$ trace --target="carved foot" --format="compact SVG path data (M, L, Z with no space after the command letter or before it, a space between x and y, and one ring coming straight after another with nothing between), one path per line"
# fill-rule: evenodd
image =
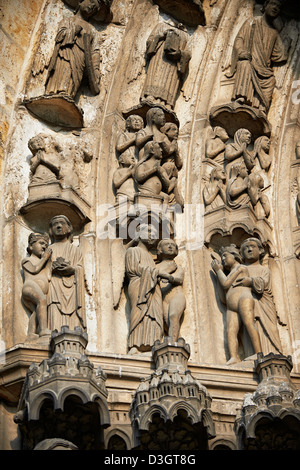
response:
M241 361L239 357L233 357L229 359L226 363L228 365L234 364L239 362Z

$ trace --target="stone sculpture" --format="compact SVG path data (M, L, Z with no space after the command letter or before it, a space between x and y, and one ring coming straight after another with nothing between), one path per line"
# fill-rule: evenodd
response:
M28 245L27 250L30 256L23 259L22 266L24 277L24 283L22 291L22 298L24 305L28 308L31 313L31 317L29 321L28 336L29 339L40 336L49 335L50 331L47 327L47 296L49 289L49 283L51 275L50 270L50 259L53 251L48 247L49 243L49 238L48 234L31 233L28 238Z
M74 101L85 73L88 78L90 91L94 95L99 94L100 70L101 59L96 28L87 22L99 12L103 4L103 0L80 0L73 17L63 19L59 26L51 59L47 67L47 75L45 83L45 95L28 100L24 103L32 113L51 123L68 127L83 127L83 122L82 112L77 106Z
M222 265L216 258L212 262L212 267L216 274L219 282L224 290L228 316L228 344L230 355L229 364L241 361L238 351L238 333L242 322L247 329L255 354L261 352L266 355L271 352L277 353L281 351L281 344L277 327L277 315L272 293L269 267L261 265L261 260L265 253L261 242L255 238L248 238L243 242L239 251L234 245L224 247L220 250ZM224 273L228 271L228 276Z
M167 269L159 269L155 264L151 251L156 245L158 240L158 236L154 227L146 224L141 224L139 233L137 239L137 245L127 249L125 257L125 270L128 281L128 294L130 301L130 320L128 346L130 355L136 352L150 351L156 340L162 340L164 330L163 319L163 305L162 294L160 286L160 280L165 279L170 280L171 273L176 269L176 263L173 261L169 263Z
M60 153L62 149L52 136L41 133L29 139L28 146L32 154L30 161L30 167L31 173L30 184L46 184L58 181L61 177L60 170L61 170Z
M57 215L51 219L49 226L49 232L52 243L50 246L52 253L51 278L48 295L48 323L51 330L58 329L65 325L72 329L78 326L85 329L86 325L85 315L84 288L84 275L83 256L80 247L75 246L72 242L72 226L68 218L63 215Z
M203 199L205 206L206 212L217 208L226 205L226 178L224 170L220 167L214 167L211 172L209 181L206 184L203 189Z
M213 136L207 139L205 149L206 158L212 160L217 164L224 167L224 155L227 142L229 138L227 131L223 127L219 126L215 126L213 130Z
M125 129L118 137L116 145L116 149L119 155L119 157L125 153L131 156L135 157L136 143L137 132L143 128L144 124L143 119L141 116L134 114L131 115L126 118Z
M179 152L178 145L178 126L174 123L168 122L161 129L166 135L166 137L161 144L161 146L163 153L162 166L166 171L168 175L170 180L170 184L168 189L169 197L169 204L178 204L182 209L184 205L184 200L178 186L178 174L183 165L183 162Z
M234 245L222 247L220 251L221 259L221 264L216 258L212 262L212 267L216 274L219 283L224 291L226 300L225 301L227 309L227 333L228 345L230 357L226 364L232 364L241 361L238 351L239 349L238 338L238 334L242 323L249 334L255 353L261 352L261 347L258 332L255 323L253 298L251 288L252 287L235 285L235 281L240 278L248 276L247 268L241 264L241 256L238 248Z
M281 353L281 343L277 326L278 321L275 303L273 297L270 269L266 266L262 265L261 262L265 254L265 251L261 242L256 238L248 238L241 244L240 251L243 263L247 268L249 275L235 281L235 285L250 286L253 293L253 297L255 316L263 354L265 355L271 352L277 353Z
M148 109L146 116L146 125L144 128L137 132L136 140L136 144L139 150L139 160L141 160L143 156L143 148L148 141L152 140L161 144L165 139L165 135L162 131L163 126L166 124L166 120L164 112L161 108L157 107Z
M231 71L228 77L235 76L235 81L232 100L260 110L267 113L271 103L274 88L276 83L272 67L272 63L281 64L286 61L286 53L278 32L274 25L274 20L279 16L281 8L282 0L266 0L262 9L263 15L246 21L241 28L236 37L232 54Z
M168 109L173 109L184 77L187 71L191 55L188 47L189 37L182 24L178 24L174 27L166 23L159 23L153 30L147 41L146 55L149 63L141 98L141 102L145 101L151 105L160 104L164 105Z
M79 2L78 8L75 14L74 18L64 19L58 30L55 42L55 46L50 64L48 68L48 74L46 82L46 94L51 94L64 93L74 99L82 80L84 70L86 69L89 79L90 88L93 94L99 94L100 66L100 54L94 29L86 22L100 11L101 1L97 0L84 0Z
M151 141L146 144L144 148L144 156L137 164L135 172L135 180L137 184L137 191L146 195L153 196L159 196L166 199L168 202L168 190L170 182L166 169L161 166L162 152L160 145L156 142Z
M255 210L258 216L269 217L270 213L270 206L268 198L262 191L264 187L264 182L262 176L257 172L251 173L249 176L245 163L242 161L233 164L230 171L229 178L226 188L226 203L228 207L234 210L246 205L252 206Z
M247 148L251 142L251 135L250 131L244 128L241 128L236 131L234 135L234 142L226 145L225 152L225 157L227 172L228 174L233 161L237 162L244 161L248 170L252 170L254 166L253 156L252 155Z
M268 171L270 167L272 161L270 155L269 156L270 144L270 139L266 136L261 136L255 140L254 147L254 157L255 159L256 157L259 162L260 168L266 171Z
M173 261L178 253L178 247L176 243L173 239L162 239L157 246L157 258L159 262L156 266L159 270L170 272L171 275L169 279L162 278L160 281L160 286L162 291L164 319L167 326L167 336L170 337L175 343L179 337L180 325L186 305L186 301L182 286L184 278L184 270L180 267L174 265Z

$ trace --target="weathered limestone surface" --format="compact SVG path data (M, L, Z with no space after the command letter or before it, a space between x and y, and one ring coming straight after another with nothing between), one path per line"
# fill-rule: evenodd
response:
M0 6L2 54L0 60L0 169L1 189L0 300L0 450L20 449L22 445L14 418L28 366L49 359L49 337L34 330L31 310L25 307L22 297L24 278L21 265L26 253L30 232L48 232L50 219L55 215L65 215L73 224L72 248L80 247L82 258L80 266L84 272L80 294L83 305L88 342L85 353L91 362L106 373L107 404L110 416L110 426L103 431L103 447L109 448L110 439L117 434L130 449L136 445L129 415L132 398L142 379L152 374L151 344L147 351L129 351L128 342L132 306L126 271L126 245L119 239L106 237L109 224L113 219L116 196L113 177L120 166L120 154L116 149L118 138L125 131L126 119L133 114L142 116L145 130L147 111L158 104L163 110L166 121L175 123L179 129L175 145L182 164L164 167L171 172L158 178L166 184L156 194L171 195L171 180L184 202L184 211L177 219L175 238L178 248L176 259L161 267L171 290L175 263L184 273L181 289L184 302L180 316L180 335L190 347L188 368L192 376L206 388L212 400L211 412L216 434L208 443L211 449L220 444L236 449L238 445L234 430L237 409L242 407L245 394L255 392L258 381L254 366L257 352L248 336L239 341L240 361L226 362L231 358L228 336L228 309L218 293L218 280L212 267L212 256L219 260L220 248L233 244L239 248L245 239L255 237L261 240L265 253L260 265L270 272L277 330L282 355L292 357L291 381L296 389L300 389L300 231L297 204L300 187L300 156L296 146L300 139L300 103L299 82L300 27L297 3L290 0L279 18L280 35L287 52L286 61L273 68L276 83L267 113L262 116L250 109L229 107L236 84L233 78L228 78L235 39L243 23L261 14L262 3L254 0L225 0L193 2L193 9L201 4L201 19L198 24L183 23L189 42L189 57L174 104L141 101L148 70L147 42L155 26L177 22L162 8L169 3L147 0L113 0L106 21L89 19L98 41L101 60L98 93L92 93L87 76L81 82L73 104L82 111L83 126L67 127L41 119L26 108L26 101L44 95L47 74L60 21L73 19L75 2L47 0L3 0ZM243 178L257 171L260 181L241 208L228 209L226 190L229 174L225 159L225 147L235 143L234 134L238 122L253 132L247 148L253 159ZM27 143L37 135L46 135L57 146L48 155L48 163L38 163L40 169L35 180L31 161L35 155ZM228 138L215 158L207 154L207 142L213 138L215 147L216 126L225 128ZM268 163L264 169L254 151L259 132L269 138ZM223 198L206 203L204 188L214 187L224 184ZM161 162L167 162L166 135L155 130L153 139L161 144ZM262 206L262 193L270 204L268 214L256 208ZM161 288L155 262L150 277ZM150 180L150 196L157 190L157 180ZM225 162L222 175L216 171L218 161ZM187 0L178 0L179 7L189 8ZM135 165L139 164L139 149L135 148ZM137 182L137 173L131 168L132 182ZM39 157L47 153L40 149Z

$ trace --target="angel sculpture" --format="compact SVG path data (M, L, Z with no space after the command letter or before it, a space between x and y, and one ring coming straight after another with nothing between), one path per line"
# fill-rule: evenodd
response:
M76 106L74 101L85 73L88 77L90 91L94 95L99 94L100 70L101 59L96 29L88 21L97 15L107 0L79 0L73 17L63 19L60 24L56 35L55 44L50 63L46 64L47 74L45 85L45 95L28 100L24 103L32 113L51 123L68 127L83 127L82 111ZM37 65L32 73L40 72Z

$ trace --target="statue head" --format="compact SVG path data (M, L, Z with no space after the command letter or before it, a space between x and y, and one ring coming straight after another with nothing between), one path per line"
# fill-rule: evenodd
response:
M162 150L158 142L150 141L149 143L148 141L144 147L144 151L143 162L153 156L157 159L161 159L162 157Z
M177 140L179 131L178 127L175 123L169 122L167 122L160 130L165 134L166 134L169 139L169 140L174 141L172 140Z
M169 238L170 239L164 239L160 240L157 246L157 256L159 260L166 259L172 259L176 257L178 253L178 247L175 241L174 240Z
M265 254L265 250L260 240L256 238L252 237L243 241L240 248L240 252L244 261L245 262L250 264L259 260L262 259Z
M33 232L29 235L28 239L28 243L27 252L31 255L32 253L39 257L41 257L44 252L45 251L49 244L49 235L46 233L42 234Z
M78 8L80 12L84 18L88 19L96 15L99 11L101 7L103 2L100 0L79 0L79 3Z
M136 132L137 131L142 129L144 125L144 122L142 117L138 115L134 114L129 116L128 116L126 120L126 130L132 130Z
M274 19L278 17L280 13L282 5L285 2L282 0L266 0L263 6L262 11L264 14L272 19Z
M246 143L248 146L251 142L252 136L250 131L248 129L244 128L241 128L237 130L234 135L234 142L238 144L239 145L243 145L241 144Z
M221 255L221 260L222 264L225 269L229 269L234 265L237 263L241 263L242 262L242 258L239 250L235 244L232 244L221 248L219 251L220 257Z
M158 231L156 227L153 224L144 222L139 225L138 230L137 236L137 240L140 241L145 244L148 248L152 248L157 244L158 240Z
M219 138L224 142L226 142L229 138L227 131L222 127L221 126L217 126L213 128L214 134L214 136Z
M226 180L226 176L224 171L222 167L216 167L212 169L210 176L210 181L212 182L215 180L221 181L225 182Z
M60 240L66 238L68 238L72 240L73 230L73 229L72 225L70 221L66 216L62 215L58 215L53 217L50 221L49 226L49 234L52 240Z
M153 107L155 108L150 108L147 112L146 117L147 125L152 126L153 124L160 128L166 123L164 111L161 108L157 107Z

